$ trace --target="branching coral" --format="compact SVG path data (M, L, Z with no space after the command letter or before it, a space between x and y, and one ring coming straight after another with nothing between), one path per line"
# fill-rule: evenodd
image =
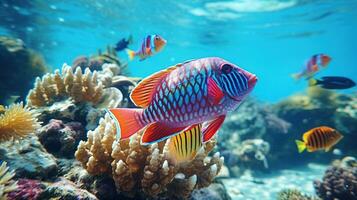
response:
M20 104L14 104L5 109L5 112L1 115L0 116L0 142L9 140L14 139L22 138L33 132L40 127L40 123L37 120L37 114L36 114L28 109L29 108L23 107L23 103L18 103Z
M15 175L13 171L8 171L7 163L5 162L3 162L0 166L0 200L6 200L6 194L16 189L17 187L15 182L11 181L11 180L14 176Z
M87 67L83 75L81 68L76 68L74 74L70 66L64 65L62 68L62 75L59 70L56 70L54 74L47 74L42 77L42 79L38 77L36 80L34 89L30 90L27 100L28 104L31 106L37 107L49 105L57 101L67 97L71 97L75 102L86 101L91 102L95 104L99 102L103 94L103 88L102 83L97 81L98 77L97 71L92 73Z
M107 114L100 122L99 126L93 131L89 131L87 135L89 139L85 142L81 141L75 154L76 158L81 162L83 166L92 175L111 174L115 182L118 192L131 197L137 196L143 193L149 197L154 197L161 196L187 198L194 189L208 186L213 180L223 165L223 158L217 153L212 157L207 157L208 153L212 150L215 145L215 141L207 142L192 161L183 165L176 166L167 158L168 150L168 140L148 146L141 146L140 141L142 134L138 133L131 138L131 140L115 141L116 130L114 123Z

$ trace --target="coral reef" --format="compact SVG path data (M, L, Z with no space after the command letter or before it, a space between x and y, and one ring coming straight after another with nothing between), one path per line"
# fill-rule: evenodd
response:
M0 166L0 198L1 200L5 199L6 200L7 198L8 193L16 189L17 187L16 183L11 180L14 176L15 175L13 171L8 171L9 169L6 162L2 162Z
M319 198L315 197L311 197L307 195L301 193L299 190L295 189L284 189L278 193L277 200L319 200Z
M51 184L41 193L37 199L39 200L58 199L76 199L95 200L99 200L94 195L87 191L79 188L72 182L65 179L60 179L60 180L56 182Z
M98 50L98 53L95 55L90 57L84 56L80 56L75 59L72 64L73 68L81 67L83 69L88 68L93 71L94 70L100 70L102 65L107 64L105 63L114 64L118 66L121 66L121 69L125 68L127 64L122 63L118 57L116 52L114 48L108 45L105 52L101 52L101 50ZM120 72L116 73L119 74L123 74Z
M27 97L27 104L36 110L40 114L39 119L47 124L51 119L58 119L66 122L77 121L83 124L87 130L95 128L100 117L104 115L104 109L115 107L134 107L130 99L129 94L133 87L136 79L126 78L117 75L120 71L121 67L115 64L105 64L100 67L103 70L91 72L87 67L83 75L81 68L77 67L74 72L72 68L65 64L62 69L62 73L57 69L54 74L47 74L42 77L36 79L35 87L30 91ZM125 95L120 91L123 90Z
M17 182L17 188L9 193L7 196L7 199L10 200L33 200L37 199L45 187L45 185L39 181L38 180L24 179L19 179Z
M78 145L79 141L85 139L85 132L84 128L81 123L77 122L70 122L65 124L60 120L51 119L49 123L41 128L38 132L38 136L41 143L46 149L49 152L57 156L70 158L74 156L74 153Z
M318 180L314 181L314 187L318 196L325 200L336 200L357 199L357 167L345 168L346 167L333 166L326 170L322 181Z
M94 104L98 103L101 99L104 92L102 83L97 81L98 77L96 72L92 73L88 68L85 71L83 75L81 68L77 68L73 74L71 66L64 65L62 68L62 75L59 70L56 70L54 74L46 74L42 78L37 78L34 89L30 90L29 94L27 98L27 102L29 106L36 107L47 106L52 104L57 101L70 97L77 103L83 101L90 102Z
M211 158L207 156L215 145L215 140L207 142L201 150L197 154L193 161L184 165L176 166L168 160L165 156L168 150L165 141L148 146L144 146L140 145L141 133L134 135L131 140L115 141L116 129L114 123L107 114L100 122L99 126L93 131L87 133L88 141L81 141L75 154L76 158L80 161L85 169L92 175L100 175L104 174L112 176L117 188L118 192L130 197L140 196L144 194L149 197L156 197L160 196L182 198L188 197L194 189L198 188L207 187L218 173L223 163L223 158L217 153Z
M22 40L18 39L15 39L3 36L0 36L0 64L1 68L0 79L0 104L6 104L7 99L8 99L15 95L21 97L19 98L24 99L28 91L31 87L32 83L36 76L40 76L45 73L46 69L44 62L41 56L32 50L26 47Z
M22 102L17 104L14 104L5 109L5 112L2 114L0 114L0 142L9 141L9 140L22 138L27 136L28 134L33 133L40 127L40 123L37 120L37 114L25 107L24 109Z
M16 174L16 177L35 179L48 179L56 175L58 170L58 167L56 163L56 159L52 155L47 152L38 140L37 136L31 136L18 141L12 142L5 142L1 143L0 148L0 160L6 161L11 169L15 170Z
M192 200L203 200L201 199L208 200L230 200L231 198L227 193L226 189L222 182L216 181L215 182L208 186L208 187L196 190L193 191L189 199Z
M266 169L270 168L269 167L268 165L267 154L269 153L270 147L269 143L261 139L250 139L252 140L247 140L243 141L240 147L241 148L236 149L237 154L239 158L239 163L245 165L251 165L247 168L253 169L262 166Z

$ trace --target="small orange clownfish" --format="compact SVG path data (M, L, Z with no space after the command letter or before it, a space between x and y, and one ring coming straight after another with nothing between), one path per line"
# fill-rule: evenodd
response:
M320 127L314 128L304 133L303 137L303 141L297 140L296 141L299 153L303 152L306 148L308 152L313 152L315 151L324 149L326 153L328 151L343 138L343 137L339 132L332 128L326 126L322 126Z
M149 35L144 38L140 49L137 51L136 52L132 50L128 49L127 48L127 53L129 57L130 60L132 60L137 56L139 56L141 61L157 53L162 50L165 45L166 45L167 41L160 36L158 35Z

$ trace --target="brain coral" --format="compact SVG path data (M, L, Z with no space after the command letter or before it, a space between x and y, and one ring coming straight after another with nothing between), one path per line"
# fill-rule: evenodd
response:
M140 133L135 134L130 140L115 141L116 129L114 123L107 114L100 122L99 126L93 131L87 131L88 141L81 141L75 154L76 158L80 161L85 169L92 175L110 174L115 182L118 192L130 197L136 197L142 195L153 198L160 196L172 198L172 197L187 198L194 189L208 186L213 180L223 165L223 158L217 153L211 157L207 156L215 145L215 140L207 142L192 161L181 165L174 165L167 157L168 150L167 141L156 143L150 146L141 146L140 141L142 134Z

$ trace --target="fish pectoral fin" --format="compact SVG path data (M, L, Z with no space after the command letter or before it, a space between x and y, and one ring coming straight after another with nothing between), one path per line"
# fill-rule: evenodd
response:
M135 105L141 107L145 108L146 107L150 104L154 95L156 91L157 86L160 84L162 79L166 77L167 73L168 74L175 69L177 68L173 67L170 67L170 68L160 71L142 80L132 91L130 96Z
M330 151L332 147L327 147L326 149L325 147L325 152L329 152Z
M203 142L206 142L212 138L221 126L222 125L224 121L226 116L224 115L222 115L209 122L208 123L207 125L202 128Z
M224 95L221 89L213 79L214 78L208 78L207 88L208 92L208 97L210 102L214 105L215 105L219 104L222 99Z
M159 122L155 122L155 123L150 124L146 130L145 131L141 139L141 144L143 145L147 145L152 143L159 142L166 139L171 136L172 136L181 131L185 129L187 127L171 127L168 125L164 123Z
M170 140L168 146L169 150L167 154L167 156L173 163L178 164L186 162L191 160L195 157L197 152L202 146L202 138L201 131L202 125L200 124L196 124L189 127L182 131L178 134L174 136L169 139Z

